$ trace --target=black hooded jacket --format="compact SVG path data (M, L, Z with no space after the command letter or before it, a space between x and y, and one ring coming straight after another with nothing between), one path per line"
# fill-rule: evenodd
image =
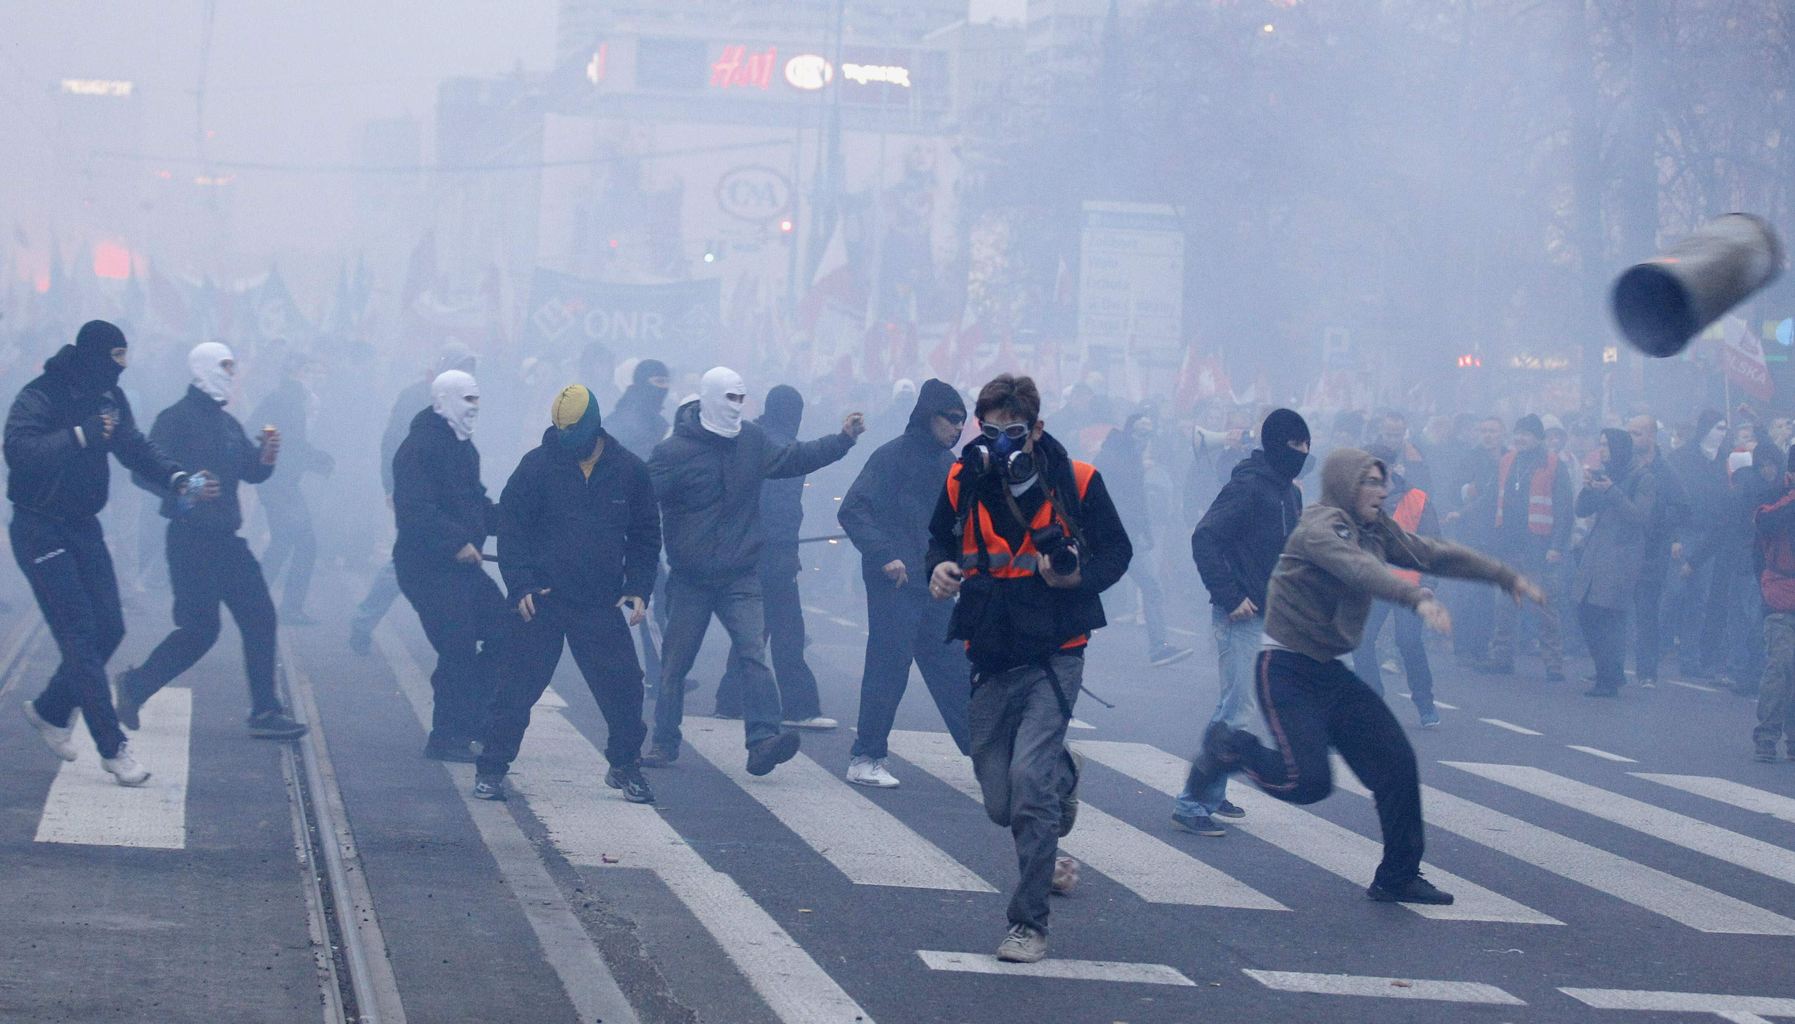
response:
M1080 540L1080 585L1070 589L1051 588L1038 573L1015 579L997 579L982 594L970 578L955 606L953 636L970 641L969 656L980 673L993 673L1038 662L1063 649L1062 645L1108 624L1099 595L1122 578L1132 558L1133 548L1100 474L1094 473L1081 502L1069 453L1052 435L1043 433L1034 448L1044 482L1051 486L1075 521ZM1019 523L1001 493L1009 485L997 476L971 479L971 468L962 465L969 481L961 496L963 505L973 497L989 510L995 530L1015 548L1048 496L1040 483L1015 498L1024 521ZM961 516L943 487L930 520L930 542L924 576L942 562L961 559ZM1000 643L982 645L977 635L1001 637ZM1082 656L1082 648L1071 648L1064 652Z
M669 423L663 412L667 390L644 383L631 383L605 419L607 434L644 462L651 457L654 447L668 435Z
M761 554L761 571L770 578L777 576L794 577L801 569L799 558L799 538L802 526L805 476L767 479L761 486L760 503L765 542ZM768 391L762 415L756 419L773 445L782 446L794 443L801 424L804 405L802 397L794 388L782 384Z
M911 587L927 587L924 566L928 556L930 520L956 457L934 439L931 420L942 412L966 413L963 400L951 386L934 378L923 383L903 434L875 449L845 495L838 510L837 520L861 555L865 572L875 575L893 560L904 562Z
M241 423L215 399L191 385L182 399L158 414L148 438L180 463L204 470L218 479L222 491L216 500L200 502L183 511L178 500L155 481L133 473L136 484L162 496L160 515L176 522L183 528L234 534L243 524L238 492L239 483L259 484L270 478L276 467L262 462L260 447L248 438Z
M659 515L646 464L609 436L600 434L606 444L589 477L583 473L578 458L563 451L555 427L547 428L539 446L526 453L501 492L498 543L501 572L512 599L542 588L551 589L551 600L564 600L583 607L608 608L625 595L647 598L654 586L661 544Z
M1250 599L1263 616L1266 606L1268 584L1288 537L1296 527L1303 511L1300 492L1292 481L1272 468L1261 448L1237 465L1193 532L1191 542L1192 554L1213 606L1225 613L1232 613L1244 599Z
M107 504L110 475L107 455L110 451L129 470L157 483L158 490L172 491L183 469L139 431L122 389L112 381L98 387L85 384L76 348L69 344L45 363L44 373L23 387L11 406L4 431L4 457L9 470L8 498L15 506L66 521L95 515ZM100 413L109 411L117 420L111 438L104 438Z
M496 532L498 511L481 481L479 453L471 441L459 440L445 419L428 407L413 416L410 432L394 456L394 506L397 536L394 546L394 561L425 569L444 569L456 567L455 556L467 544L482 548L487 537Z
M709 432L701 423L696 399L678 408L672 435L655 446L648 467L661 510L665 547L671 572L698 585L720 585L757 569L764 538L760 512L760 488L764 480L803 476L843 458L855 442L843 432L806 442L778 445L754 422L744 422L737 437L727 438Z

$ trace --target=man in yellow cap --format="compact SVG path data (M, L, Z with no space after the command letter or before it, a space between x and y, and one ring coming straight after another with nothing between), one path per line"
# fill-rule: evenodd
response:
M589 389L575 383L556 396L541 444L523 457L501 494L497 551L509 598L523 622L510 640L476 770L475 797L504 800L504 777L519 749L532 709L551 681L566 643L607 723L607 784L632 802L651 803L654 797L638 766L644 738L642 674L629 631L645 619L659 560L661 538L658 509L646 464L603 431L598 402Z

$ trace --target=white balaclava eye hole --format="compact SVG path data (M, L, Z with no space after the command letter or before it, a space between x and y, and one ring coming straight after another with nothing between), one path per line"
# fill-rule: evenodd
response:
M707 431L726 438L733 438L740 433L745 401L731 400L731 396L745 397L746 391L743 379L735 370L720 366L705 372L700 383L700 423Z
M439 375L432 383L432 409L449 424L459 440L466 441L472 436L478 414L479 387L473 375L457 370L450 370Z
M188 362L194 385L220 405L229 402L234 378L234 355L227 345L217 342L205 342L194 347L189 353Z

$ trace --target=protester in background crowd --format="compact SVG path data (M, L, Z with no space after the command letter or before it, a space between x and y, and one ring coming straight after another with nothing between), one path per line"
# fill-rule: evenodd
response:
M1666 458L1666 467L1675 478L1691 514L1674 533L1671 547L1672 579L1663 620L1667 635L1675 644L1679 674L1687 678L1709 678L1714 674L1721 655L1718 632L1710 629L1708 611L1715 585L1714 576L1722 533L1718 519L1729 498L1723 449L1728 430L1720 412L1703 410L1685 431L1688 440Z
M125 634L116 575L98 517L109 497L109 453L128 469L181 498L208 502L222 493L211 473L197 481L137 429L129 403L117 383L127 364L128 342L120 328L98 319L82 325L73 345L64 345L14 399L4 428L4 455L8 470L7 496L15 508L9 532L12 549L60 653L62 661L39 696L24 703L24 715L47 746L64 761L76 761L72 716L79 709L107 772L122 786L140 786L149 779L150 771L136 761L121 730L107 681L106 664Z
M1599 462L1585 470L1585 486L1575 503L1578 516L1593 519L1579 559L1572 595L1578 605L1579 621L1596 670L1587 696L1615 698L1626 681L1624 670L1626 613L1634 604L1646 540L1657 500L1657 477L1632 471L1633 455L1631 438L1625 430L1603 429L1597 449Z
M431 680L434 697L431 728L423 756L439 760L469 762L475 760L474 742L484 733L486 709L496 688L498 661L512 618L502 593L483 567L482 547L497 528L498 512L480 479L480 455L471 440L479 410L479 385L469 373L448 370L432 383L432 405L414 414L409 433L394 456L394 510L397 533L393 555L398 584L413 607L438 658Z
M952 606L929 599L926 566L929 521L949 471L966 418L965 402L950 386L932 378L924 382L904 433L875 450L839 505L838 521L860 554L866 594L868 630L857 727L846 777L850 783L878 788L895 788L900 782L887 768L889 735L914 662L960 752L970 753L968 717L971 673L961 646L948 638Z
M1302 497L1294 482L1306 465L1311 439L1307 422L1294 411L1279 408L1268 415L1260 429L1263 447L1237 466L1192 535L1192 555L1209 595L1212 632L1217 653L1219 693L1209 724L1222 723L1237 730L1249 727L1254 711L1253 667L1261 646L1268 584L1286 542L1302 515ZM1226 799L1226 777L1213 780L1206 790L1194 790L1187 786L1174 802L1173 822L1178 828L1200 835L1221 836L1227 833L1214 817L1239 818L1246 812Z
M1795 695L1795 479L1788 473L1788 456L1782 456L1783 472L1766 490L1768 500L1754 511L1759 591L1764 607L1763 631L1766 657L1759 687L1756 725L1753 731L1754 759L1763 763L1779 760L1779 743L1785 744L1788 757L1795 758L1795 722L1790 722L1790 704ZM1768 467L1783 451L1767 444L1761 448Z
M1763 670L1765 654L1763 633L1749 627L1763 620L1764 606L1760 583L1758 553L1754 544L1745 561L1752 578L1738 588L1728 624L1728 648L1731 658L1728 684L1737 695L1756 697ZM1732 474L1731 485L1738 510L1752 527L1755 542L1755 514L1757 509L1776 500L1782 493L1783 467L1782 453L1766 440L1758 440L1749 453L1750 466L1742 466Z
M669 367L659 359L645 358L635 363L631 373L631 382L607 419L607 435L646 464L656 444L668 436L671 427L663 412L672 382ZM643 668L650 687L658 686L661 675L661 659L655 634L657 626L664 630L667 623L666 571L664 563L658 568L650 610L655 622L644 619L639 628Z
M1443 524L1456 542L1480 550L1490 550L1494 543L1500 463L1506 452L1504 423L1497 417L1485 417L1476 424L1476 446L1462 461L1458 481L1458 507L1446 516ZM1459 624L1453 639L1454 654L1461 664L1473 665L1487 656L1493 630L1495 606L1492 593L1485 586L1448 586L1445 601L1453 610Z
M176 628L154 649L142 666L119 674L114 703L121 725L134 732L140 725L139 709L157 692L196 663L214 646L221 628L220 605L228 607L240 633L250 698L249 733L257 738L290 739L304 735L308 727L296 722L280 704L275 681L276 612L258 562L238 533L243 521L238 498L238 483L262 484L274 473L281 446L279 430L263 430L259 444L251 442L238 420L224 409L231 396L236 363L232 351L219 342L197 345L189 355L192 380L184 397L157 416L149 439L179 463L205 466L220 488L218 499L197 505L167 493L159 480L134 473L138 486L162 496L161 513L168 520L166 549L174 601L172 617Z
M271 538L261 560L269 579L284 576L280 618L290 625L312 625L317 621L306 610L317 552L312 514L301 484L305 474L332 475L336 463L332 455L310 444L310 422L318 402L312 383L320 369L318 362L304 353L292 352L284 358L282 380L251 415L252 423L277 427L283 439L282 445L289 471L272 476L259 491Z
M1647 413L1628 420L1627 429L1634 446L1633 472L1653 479L1657 498L1646 534L1633 610L1635 677L1641 686L1655 686L1658 677L1662 643L1662 598L1671 570L1673 536L1691 516L1689 504L1676 474L1671 471L1659 449L1657 420Z
M1410 440L1408 420L1403 413L1395 409L1386 409L1379 415L1374 441L1387 448L1398 453L1403 464L1408 467L1411 486L1428 489L1432 486L1431 474L1424 455Z
M1154 549L1154 526L1149 509L1146 476L1147 451L1155 433L1156 423L1151 410L1142 409L1130 414L1121 429L1112 430L1094 460L1109 486L1110 493L1137 555L1145 555ZM1139 556L1130 563L1128 578L1137 586L1145 625L1148 662L1155 667L1169 666L1192 655L1190 648L1173 646L1167 642L1163 590L1149 558Z
M431 384L440 373L456 370L472 375L476 372L477 356L462 343L451 341L443 346L426 376L401 391L392 408L382 435L379 455L381 479L388 507L392 508L393 484L392 460L408 432L412 420L418 412L432 404ZM349 646L358 654L367 654L371 649L373 632L400 594L396 574L390 557L379 571L352 619Z
M805 475L844 457L866 427L861 413L846 415L841 432L808 442L776 445L758 424L742 421L747 389L739 373L717 366L703 375L698 399L679 406L672 436L656 445L648 465L662 513L663 534L670 570L668 585L669 616L651 747L642 764L662 768L678 759L685 692L684 683L713 615L729 633L731 665L740 672L748 773L763 776L798 753L798 733L781 731L780 697L765 658L765 613L759 570L762 536L759 498L763 481Z
M806 632L798 579L801 569L799 548L806 477L795 476L763 481L759 498L764 538L758 567L772 669L781 704L781 716L785 727L812 730L833 730L838 724L835 719L822 716L817 681L805 658ZM795 444L805 404L800 392L788 385L775 385L766 396L762 415L755 420L772 446L781 447ZM731 662L717 688L715 713L718 718L742 718L742 677L737 663Z
M1383 600L1373 602L1364 630L1363 639L1353 654L1353 670L1376 694L1383 696L1382 669L1377 651L1378 638L1386 619L1393 619L1396 645L1403 664L1404 676L1422 728L1433 729L1441 723L1434 701L1433 680L1424 640L1424 624L1414 610ZM1416 536L1438 538L1439 525L1427 492L1408 483L1399 453L1379 443L1370 447L1366 453L1387 466L1389 489L1382 512L1405 531ZM1396 575L1433 593L1416 570L1392 569Z
M1538 415L1527 414L1516 421L1512 449L1499 458L1491 552L1532 579L1543 579L1563 562L1571 534L1573 503L1570 479L1556 455L1543 448L1544 426ZM1494 628L1487 657L1476 665L1479 673L1512 675L1520 625L1518 607L1511 602L1496 602ZM1547 681L1563 680L1563 647L1554 610L1541 606L1533 620L1537 623L1539 647Z

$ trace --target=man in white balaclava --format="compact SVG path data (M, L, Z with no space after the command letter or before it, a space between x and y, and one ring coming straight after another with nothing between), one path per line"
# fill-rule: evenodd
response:
M413 606L439 659L431 679L434 696L432 727L423 755L437 760L473 762L472 744L485 729L485 710L496 687L500 643L511 622L508 605L498 586L482 567L482 547L497 528L497 510L481 481L479 454L470 439L478 413L479 388L471 373L450 369L438 375L431 385L431 406L417 412L393 459L393 498L397 531L393 560L399 587Z
M763 480L804 476L843 458L866 427L859 412L848 414L839 433L812 441L775 445L758 424L742 420L747 391L741 375L726 367L715 367L702 375L698 398L679 406L671 436L655 446L648 466L661 512L664 543L670 570L667 591L669 606L651 748L641 763L649 768L670 765L679 755L685 690L683 685L714 614L731 637L731 668L740 676L749 774L764 775L797 754L799 735L782 730L780 698L766 660L764 605L758 569L761 551L760 493Z
M224 409L234 388L235 356L225 344L208 341L193 348L188 360L193 382L183 398L157 416L149 436L165 452L183 464L203 466L220 488L217 500L199 504L164 495L160 511L168 520L166 554L172 591L174 628L142 664L118 675L114 700L121 726L134 731L139 727L141 705L203 657L214 646L221 628L220 605L229 608L241 636L251 707L248 725L252 737L288 739L303 735L308 727L293 720L278 700L274 675L277 617L260 564L238 532L242 524L238 483L260 484L273 475L282 443L278 429L264 429L256 442L247 436L241 423Z

